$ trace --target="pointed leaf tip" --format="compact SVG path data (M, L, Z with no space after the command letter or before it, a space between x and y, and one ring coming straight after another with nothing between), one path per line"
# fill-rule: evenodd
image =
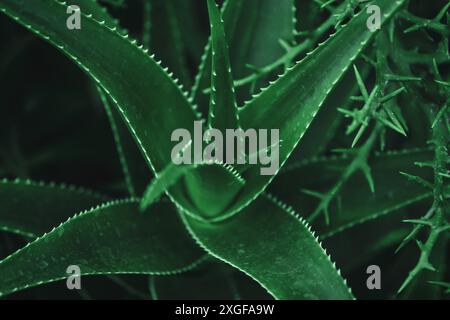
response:
M213 128L224 130L230 128L238 128L237 106L232 75L230 62L228 45L226 39L223 21L219 10L214 0L208 0L208 8L211 30L212 70L211 75L211 87L209 113L209 126Z

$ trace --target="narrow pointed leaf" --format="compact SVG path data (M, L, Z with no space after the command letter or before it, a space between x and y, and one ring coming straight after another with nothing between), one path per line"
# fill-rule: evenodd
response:
M284 53L283 49L279 43L280 38L288 41L292 40L293 32L295 28L294 9L294 0L279 1L265 0L254 1L226 0L222 8L222 14L227 43L230 47L230 58L234 79L238 79L249 75L252 71L245 66L252 65L256 67L262 67L271 63ZM204 108L208 105L208 96L203 93L204 89L210 88L211 70L211 44L209 40L205 50L195 84L190 95L199 106L202 112L206 115L208 111ZM268 16L266 12L272 13Z
M118 110L111 105L111 100L105 94L101 88L98 88L99 95L103 105L109 121L117 152L123 172L125 183L129 196L133 197L142 195L151 177L151 173L143 155L133 138L130 134L126 126L126 122L122 119Z
M208 0L208 8L211 30L212 69L211 78L211 85L212 91L210 97L209 121L210 127L219 129L223 132L227 129L233 129L238 127L237 111L237 107L230 63L228 46L226 41L223 23L219 10L214 0Z
M181 6L185 6L188 1L166 0L147 1L152 5L151 23L152 25L151 35L152 43L152 48L157 57L163 61L186 88L190 87L192 83L188 62L186 58L186 48L188 42L184 36L185 32L189 32L181 19L181 15L188 15L188 12L182 11L190 8L187 7L180 10ZM191 41L194 41L195 32L192 32L192 36ZM195 17L190 18L195 20Z

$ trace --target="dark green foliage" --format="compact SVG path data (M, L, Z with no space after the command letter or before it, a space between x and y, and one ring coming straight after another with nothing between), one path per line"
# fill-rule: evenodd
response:
M124 298L169 299L177 298L284 299L441 299L449 297L449 168L450 108L449 2L442 0L376 0L363 2L352 0L225 0L218 5L215 0L104 0L0 0L0 78L0 297L72 297L62 281L69 265L79 265L83 278L82 298ZM192 134L194 121L202 120L204 129L280 129L279 149L279 169L275 175L260 175L261 164L231 164L223 162L177 165L172 162L172 132L183 127ZM366 268L371 265L381 266L382 289L368 290ZM81 8L81 30L67 29L68 6L74 4ZM381 9L380 29L369 30L370 4Z

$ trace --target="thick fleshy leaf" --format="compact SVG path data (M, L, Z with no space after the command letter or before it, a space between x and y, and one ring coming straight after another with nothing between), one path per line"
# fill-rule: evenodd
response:
M148 186L141 201L141 208L145 209L167 190L170 198L174 193L178 199L173 199L176 203L180 199L183 204L182 209L189 214L198 218L203 219L207 218L213 220L226 218L219 215L233 199L238 191L245 183L244 179L230 166L220 163L209 164L176 165L171 163L154 178ZM186 198L186 194L177 182L184 180L190 199Z
M74 5L78 6L83 13L89 15L93 15L97 19L102 20L111 27L118 26L118 21L109 15L106 8L99 4L97 0L66 0L67 5Z
M0 10L58 48L90 76L107 94L119 111L143 155L146 162L156 173L162 170L171 162L171 153L173 145L170 140L173 132L181 127L192 131L196 115L189 103L185 94L161 65L152 58L134 41L130 41L128 35L119 34L116 27L110 28L106 22L96 20L94 16L87 15L82 12L82 26L80 30L68 30L65 23L67 18L67 4L54 0L36 0L31 3L27 1L4 0L0 2ZM185 208L189 207L189 198L185 198L183 186L179 185L173 192L172 199ZM201 185L204 178L200 176L191 177L192 186ZM225 175L220 172L216 175L217 181L223 181ZM115 48L106 52L103 48ZM198 211L198 206L190 209ZM200 190L191 190L195 194Z
M284 52L279 42L280 39L289 42L292 38L295 27L294 10L294 5L292 0L275 1L269 0L250 1L234 0L227 0L224 4L222 10L226 40L230 47L230 58L234 79L240 79L254 71L248 68L249 65L259 68L271 63ZM211 70L211 43L209 42L206 47L194 87L191 92L191 96L199 106L203 114L207 115L208 95L202 93L204 89L210 88ZM248 97L248 93L241 98L242 100Z
M185 223L196 240L212 255L230 264L253 278L277 299L352 299L353 297L349 289L322 247L311 232L307 224L287 208L273 199L262 195L250 205L237 215L223 222L209 224L200 222L186 215L183 216Z
M212 65L211 82L212 92L210 98L210 106L208 120L209 127L217 129L223 133L227 129L233 129L238 128L237 107L229 58L228 47L226 41L222 19L219 11L214 1L208 0L208 8L211 30L211 39ZM192 172L187 172L186 177L186 184L190 198L204 216L214 216L221 213L229 204L238 192L241 185L233 183L223 171L222 168L213 167L209 168L204 167Z
M69 275L65 272L70 265L79 265L82 275L109 274L172 274L187 270L194 267L202 260L204 253L192 240L170 204L162 202L154 205L147 214L141 214L139 210L138 201L132 199L108 203L77 215L0 262L0 296L41 284L64 279Z
M182 177L186 174L188 170L194 169L197 165L176 165L171 162L164 170L157 174L155 178L149 184L145 191L141 201L141 209L145 209L151 205L155 201L167 190L177 182Z
M170 161L171 149L171 144L167 142L175 129L182 128L191 128L195 119L195 115L182 91L158 63L154 60L134 41L128 41L128 35L119 34L116 27L110 28L106 22L96 20L94 16L89 16L82 11L82 26L80 30L69 30L66 25L67 16L65 3L54 0L47 1L43 0L30 1L20 0L1 0L0 5L0 10L49 42L59 49L82 68L111 98L119 110L126 123L144 154L147 162L157 170L161 169ZM104 48L112 48L106 52Z
M280 138L278 166L282 166L303 136L322 105L332 90L343 76L348 68L369 42L375 33L368 29L366 24L367 16L362 12L352 19L347 25L321 45L260 94L239 111L240 124L245 129L279 129ZM226 203L212 207L203 205L204 201L197 196L206 194L201 190L211 190L209 179L213 173L195 172L188 172L188 178L190 195L197 207L202 209L202 214L211 217L215 220L221 220L234 214L254 200L272 180L273 176L261 174L262 164L257 165L236 165L237 169L246 181L246 187L239 192L240 185L234 185L226 194L234 201L230 204ZM393 2L378 0L377 3L384 13L382 22L384 23L395 14L405 0ZM226 181L222 174L216 173L218 181ZM189 182L190 176L194 176L193 182ZM196 171L205 170L209 168L200 168ZM319 73L318 70L327 70ZM188 209L186 204L183 209Z
M243 116L241 125L245 129L280 129L280 145L279 166L284 163L306 131L322 105L332 90L351 64L362 51L374 34L366 27L366 16L362 12L352 19L350 23L320 46L244 107L239 113L239 117ZM237 169L241 172L247 183L245 188L235 197L239 190L239 185L234 185L232 190L226 193L229 199L235 198L231 205L223 204L205 207L202 200L197 194L205 195L204 190L211 190L210 179L212 172L189 172L187 178L189 194L198 208L201 208L202 214L218 220L233 214L250 203L254 198L258 196L270 182L273 176L264 176L260 174L261 165L246 166L240 167L238 164ZM400 7L404 1L400 0L394 3L383 0L379 0L378 4L383 8L385 23ZM227 181L222 174L213 172L218 175L216 181ZM316 70L327 70L324 78L322 73ZM209 168L198 168L203 171ZM183 209L188 209L186 204ZM342 43L348 44L343 47Z
M87 185L101 191L109 190L116 179L115 171L118 163L110 156L113 145L105 134L108 129L104 120L90 102L88 89L85 85L86 77L69 63L65 57L40 41L30 33L23 32L20 26L16 26L4 16L1 27L11 35L9 42L6 38L5 48L2 52L2 62L0 67L3 80L1 85L3 89L1 110L2 130L1 137L0 176L26 178L31 177L38 180L66 181L79 185ZM67 4L75 4L81 7L84 13L105 21L109 27L117 24L95 0L69 0ZM45 62L36 64L31 60L23 58L29 54L46 56ZM33 78L26 78L32 85L24 87L20 85L31 66L33 70ZM98 185L94 180L102 174L102 186ZM49 73L54 75L52 82L47 82ZM66 166L72 166L76 164L75 170L66 170ZM84 173L76 172L82 166ZM15 148L21 156L17 159ZM46 120L53 125L46 125ZM53 171L50 175L49 168Z
M24 181L20 180L12 181L2 180L0 184L0 230L11 232L23 235L31 238L35 238L45 233L69 218L76 212L88 209L105 201L106 197L97 194L91 191L71 186L58 186L54 184L45 184L40 182Z
M212 71L211 80L211 87L212 91L210 97L209 122L210 127L218 129L223 132L227 129L234 129L238 127L237 111L237 107L231 68L229 58L229 51L225 36L224 27L220 13L214 0L208 0L208 8L211 30Z
M323 152L335 136L338 129L344 117L338 110L347 104L351 96L356 94L358 88L357 84L354 80L354 71L350 69L346 73L339 81L336 86L327 97L305 134L301 139L301 147L294 150L288 161L303 159L309 159ZM361 63L358 68L362 70L362 74L366 75L369 68Z
M303 136L325 100L340 79L376 33L369 30L366 25L367 15L363 11L357 15L344 27L322 44L256 97L240 110L239 117L243 129L278 129L280 134L279 165L282 166L299 142ZM237 211L253 200L272 180L273 176L265 176L260 174L261 165L254 165L236 169L240 172L244 171L243 176L247 181L246 188L242 190L238 198L228 211ZM405 1L378 0L373 2L380 7L383 13L382 24L392 17Z

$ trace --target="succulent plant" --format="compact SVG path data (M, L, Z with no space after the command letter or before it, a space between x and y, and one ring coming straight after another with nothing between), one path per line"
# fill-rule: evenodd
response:
M0 153L0 296L11 297L139 298L328 299L415 298L438 299L448 297L449 217L449 64L450 2L443 0L329 0L226 0L218 5L214 0L144 0L140 1L50 0L0 0L2 49L0 67L2 77ZM275 174L261 175L263 164L222 161L202 161L191 164L174 164L172 133L180 127L192 132L195 121L206 129L279 130L279 142L257 150L257 154L278 152L279 166ZM69 290L56 280L68 280L71 265L80 269L84 290ZM370 286L371 269L381 273L378 286ZM69 29L71 14L78 14L79 27ZM187 147L195 157L202 151L187 143Z

